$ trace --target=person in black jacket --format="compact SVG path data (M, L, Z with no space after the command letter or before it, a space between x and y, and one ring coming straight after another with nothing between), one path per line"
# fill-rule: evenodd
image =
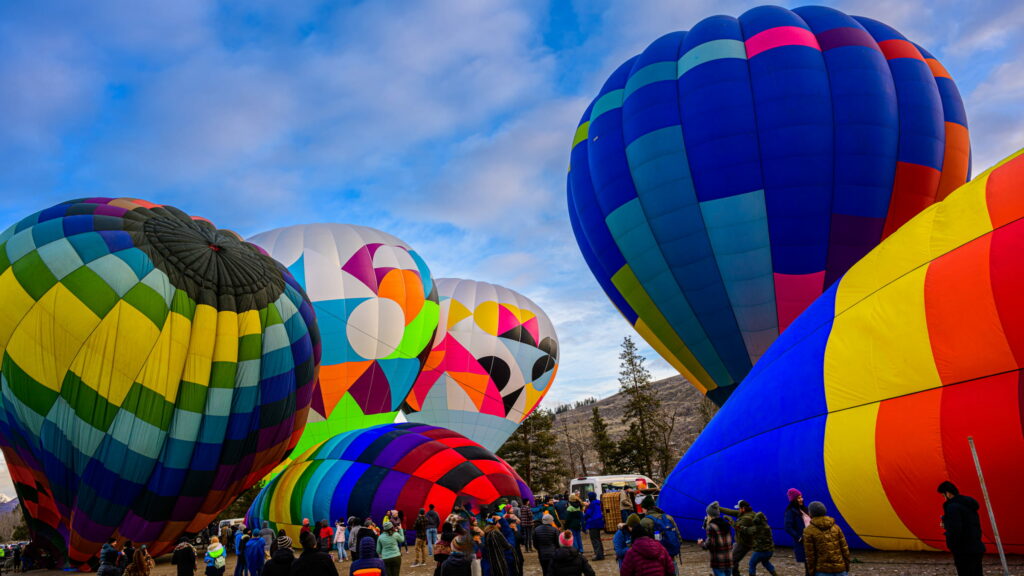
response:
M195 550L189 542L187 537L181 537L173 552L171 563L177 567L176 574L179 576L193 576L197 567L197 555Z
M952 552L958 576L982 576L983 572L982 563L985 547L982 541L982 531L978 512L980 505L974 498L960 494L953 482L946 481L938 486L938 492L945 497L941 521L944 528L948 548Z
M468 557L459 549L453 547L452 552L441 566L440 573L441 576L471 576L472 572L472 559Z
M560 545L551 559L549 571L551 576L595 576L595 572L586 559L578 550L574 542L574 534L569 530L565 530L559 538Z
M261 576L289 576L291 567L295 560L292 539L286 535L281 535L276 540L275 548L270 560L265 565Z
M338 576L338 572L330 555L318 550L318 539L310 532L303 532L299 538L304 552L292 564L289 572L290 576Z
M533 537L533 544L538 554L538 558L542 568L543 576L550 576L550 563L558 547L559 532L554 525L554 519L550 514L545 514L542 519L542 524L534 530Z

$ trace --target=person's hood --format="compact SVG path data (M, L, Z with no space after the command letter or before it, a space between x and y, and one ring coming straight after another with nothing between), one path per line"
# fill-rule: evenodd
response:
M644 536L633 541L631 548L645 558L650 559L658 558L664 549L661 544L649 537Z
M828 516L822 516L818 517L812 518L810 524L814 526L823 531L827 531L833 526L835 525L835 520Z
M759 525L763 524L767 524L767 520L763 512L757 512L754 517L754 523Z
M177 545L174 549L175 551L185 549L190 547L190 544L186 541L187 542L182 542Z
M451 562L454 566L463 566L468 565L473 561L466 554L453 552L445 562Z
M278 548L272 555L271 562L277 564L282 564L286 565L290 564L294 561L295 557L293 550L289 548Z
M377 558L376 549L376 545L373 539L369 537L364 537L360 539L359 546L359 555L360 559Z
M956 495L948 502L958 505L963 506L974 512L978 511L980 507L978 501L971 497L963 495Z
M216 558L220 556L224 553L225 549L220 543L216 543L210 545L207 550L207 552L211 557Z
M596 493L597 492L589 492L588 494L588 498L591 502L595 502L598 501L598 497Z

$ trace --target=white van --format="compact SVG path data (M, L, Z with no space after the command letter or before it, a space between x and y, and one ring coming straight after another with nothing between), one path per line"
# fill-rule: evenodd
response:
M570 480L569 493L577 492L582 498L586 498L589 492L594 492L599 496L605 492L620 491L627 487L635 488L641 491L650 489L659 490L660 486L648 477L638 474L627 474L623 475L611 475L580 477Z

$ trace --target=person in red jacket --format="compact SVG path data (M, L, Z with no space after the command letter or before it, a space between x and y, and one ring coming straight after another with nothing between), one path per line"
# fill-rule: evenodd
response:
M675 566L665 547L650 537L650 533L641 526L632 529L632 544L623 561L620 572L620 576L670 576L676 573Z

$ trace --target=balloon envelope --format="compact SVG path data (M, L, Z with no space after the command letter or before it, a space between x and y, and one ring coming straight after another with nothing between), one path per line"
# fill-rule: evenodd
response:
M22 220L0 236L0 351L2 355L0 442L34 541L50 550L58 561L87 562L113 534L147 545L155 556L169 550L183 533L200 531L237 497L278 464L297 443L311 399L319 353L319 336L311 305L288 271L252 246L174 208L131 199L90 198L58 204Z
M787 488L801 489L807 502L821 500L840 524L852 546L888 549L940 549L946 546L940 522L942 498L935 490L946 479L981 502L981 489L967 439L973 436L1003 543L1011 552L1024 552L1024 524L1013 520L1019 512L1019 480L1024 472L1024 308L1020 305L1024 276L1024 157L1018 155L927 209L878 246L804 312L778 340L684 456L663 487L659 505L676 517L688 538L698 537L705 506L713 500L745 499L766 513L772 526L781 528ZM984 507L980 512L986 545L994 552L993 535ZM790 542L783 531L776 529L776 542Z
M552 323L540 307L529 299L509 289L484 282L449 278L436 279L441 313L431 352L406 404L415 411L407 415L409 421L445 427L464 435L495 452L535 408L553 383L558 364L558 342Z
M437 324L438 306L430 272L423 260L410 246L391 235L371 228L344 224L322 223L279 228L256 235L249 239L287 266L308 293L317 315L323 340L323 360L306 430L294 452L297 456L313 445L344 431L395 421L398 411L421 369Z
M920 210L942 198L968 179L970 155L966 117L956 86L940 63L887 25L815 5L791 10L765 5L738 17L716 16L700 21L691 30L665 35L614 71L582 118L574 140L567 186L570 217L580 249L596 278L621 313L656 350L695 385L720 405L789 323L864 254Z
M247 514L247 526L260 526L267 520L273 530L284 529L294 540L298 539L303 519L332 521L354 516L360 519L373 518L378 524L388 510L403 510L407 530L421 509L433 503L439 515L444 519L456 503L488 506L500 498L532 499L532 493L515 471L503 460L456 432L428 425L405 423L383 425L343 433L316 446L298 458L262 489Z

